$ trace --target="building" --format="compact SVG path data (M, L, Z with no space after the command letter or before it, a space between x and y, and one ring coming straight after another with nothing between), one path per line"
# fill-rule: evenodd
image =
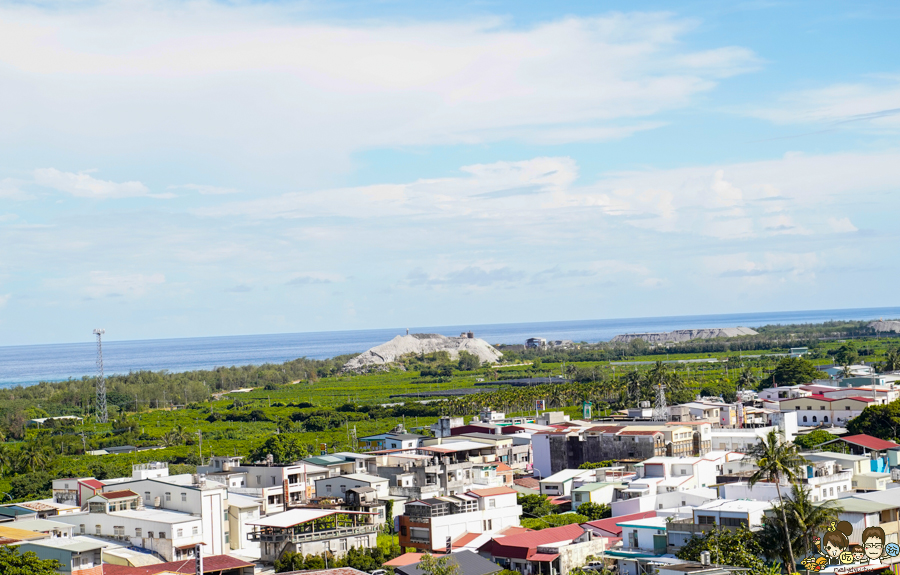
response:
M229 492L226 499L227 511L227 526L224 539L225 546L233 551L244 549L257 548L259 544L249 541L249 534L253 529L250 523L260 517L261 503L256 499Z
M843 425L859 415L867 406L882 404L888 401L886 397L876 399L872 397L855 396L842 398L830 397L820 394L813 394L806 397L800 397L780 400L776 401L779 411L796 411L799 426L816 426L822 423L828 424Z
M568 469L564 469L544 479L540 480L540 491L542 495L546 495L552 497L569 496L572 492L574 484L576 480L592 481L596 478L596 470Z
M503 568L468 549L452 553L451 557L458 567L457 575L493 575L500 572ZM410 553L411 558L406 559L404 555L385 563L384 566L391 567L400 575L427 575L420 567L422 554Z
M596 536L611 538L621 538L623 529L617 523L635 520L641 520L650 517L656 517L656 511L646 511L644 512L617 516L588 522L582 525L585 529L591 530Z
M230 492L261 499L262 505L262 513L267 515L281 512L294 506L307 504L315 495L313 482L316 478L326 476L329 471L308 463L288 464L241 464L242 457L232 456L212 456L208 466L198 467L198 473L205 474L206 478L225 485Z
M523 436L519 434L495 434L479 432L460 434L459 439L487 444L493 447L493 453L496 457L495 462L503 463L514 469L530 469L532 464L532 450L530 437ZM440 445L446 445L448 440L444 439Z
M11 525L18 529L21 529L43 534L52 539L61 538L66 539L74 537L74 527L69 524L57 521L42 519L33 519L31 520L25 520L17 521Z
M599 557L606 549L605 538L594 536L593 532L575 524L494 538L482 548L482 554L487 555L504 568L517 571L525 575L567 575L572 569L579 568L585 564L589 556Z
M860 542L862 529L872 526L879 526L884 529L886 536L886 543L893 542L899 543L898 536L900 529L900 503L893 489L856 494L849 497L841 498L839 502L841 506L840 519L849 521L854 529L851 541Z
M229 509L227 504L228 492L223 484L209 480L197 474L183 474L174 476L159 475L144 479L138 478L120 480L104 487L104 492L100 496L109 496L112 491L129 490L141 496L144 508L186 514L200 521L199 532L205 545L204 550L209 555L225 554L231 547L226 541L231 539L229 532L231 522L226 519ZM145 478L148 469L137 466L131 472ZM176 560L185 554L177 552L171 555L162 554L170 560ZM167 534L172 532L158 525L154 530L158 535L160 530ZM176 527L176 538L178 529L183 529L185 534L187 527ZM178 515L169 516L174 522Z
M484 463L477 465L463 458L457 459L442 456L430 451L420 453L386 453L377 455L377 474L388 480L388 488L390 496L411 499L421 499L436 496L467 492L474 485L476 475L483 474L483 468L494 463Z
M347 491L352 488L371 487L375 492L377 497L389 496L389 481L383 477L361 473L350 474L334 476L316 480L315 485L317 497L332 497L344 499Z
M617 526L622 528L622 539L623 545L622 550L649 553L655 555L662 555L668 552L668 538L667 533L670 517L658 516L617 522Z
M407 502L405 514L399 517L399 544L404 547L413 547L426 551L445 549L448 539L452 542L467 534L491 533L513 526L520 526L519 518L523 510L517 503L517 491L507 487L493 488L472 490L466 493Z
M21 553L32 552L43 560L57 560L62 565L58 572L65 575L103 575L102 556L103 543L80 540L74 540L62 541L45 539L45 540L25 542L17 546Z
M375 546L378 530L371 513L364 512L328 509L297 508L250 522L254 529L249 536L251 540L260 544L260 557L263 562L273 563L285 552L299 553L305 555L321 555L328 552L341 557L351 548L370 548Z
M761 528L766 511L772 508L772 503L767 501L719 499L704 503L693 508L693 514L691 518L673 520L668 523L667 528L668 544L671 550L676 550L683 546L694 536L700 536L711 529L718 528L735 530L741 527L756 530Z
M427 438L421 435L406 433L402 426L398 427L387 433L376 434L359 438L360 448L368 450L405 449L413 449L421 446L423 440Z
M617 488L621 487L622 483L598 482L586 483L572 489L572 510L577 512L577 510L582 504L591 503L599 505L605 504L608 505L615 499Z
M102 491L105 486L103 482L93 478L69 478L65 479L56 479L52 481L52 500L57 503L76 506L80 507L89 498Z
M840 445L843 450L852 454L868 456L872 462L870 471L884 472L892 464L891 457L895 459L900 451L900 444L863 434L845 436L825 443L822 445Z
M344 500L343 508L355 511L362 511L372 513L376 524L381 525L386 522L386 502L379 499L376 490L371 487L349 488L343 498Z
M852 471L851 482L851 487L858 492L876 491L885 490L891 481L891 473L872 471L874 460L870 456L825 452L805 453L802 455L809 461L817 462L831 460L835 461L843 470L848 470ZM885 468L884 462L876 462L875 468Z
M677 510L683 508L694 507L718 498L717 489L700 487L683 491L659 492L650 495L648 486L642 484L636 486L632 492L623 494L624 498L615 501L611 504L612 516L617 517L653 511L661 513L667 510ZM689 509L686 513L690 513Z
M817 461L811 461L801 468L799 483L809 490L810 497L814 502L837 499L851 490L853 472L849 469L844 469L841 464L832 458L823 458ZM770 501L778 498L778 491L774 482L761 481L751 488L748 480L758 469L751 461L741 461L726 464L722 474L717 479L719 492L722 498L731 499L753 499L761 501ZM783 494L791 488L789 482L782 480L780 486Z

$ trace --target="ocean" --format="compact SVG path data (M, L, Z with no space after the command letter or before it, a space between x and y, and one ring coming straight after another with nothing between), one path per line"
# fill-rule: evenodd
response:
M107 374L120 374L141 370L167 370L174 372L253 364L278 363L302 357L322 359L344 354L361 352L406 332L406 328L364 330L124 341L108 340L103 342L104 367ZM743 326L754 327L771 324L816 323L832 320L864 320L900 317L900 307L852 309L634 318L504 324L416 327L410 326L410 333L440 333L452 337L470 329L476 336L493 344L520 344L530 337L543 337L549 340L564 339L591 342L606 341L621 333L668 331L676 329ZM35 384L41 381L56 381L96 374L96 343L90 339L78 343L0 347L0 387Z

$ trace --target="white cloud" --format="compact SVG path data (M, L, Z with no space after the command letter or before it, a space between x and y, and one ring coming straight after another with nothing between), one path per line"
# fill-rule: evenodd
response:
M0 179L0 199L19 201L34 199L33 196L21 190L20 186L22 182L9 178Z
M168 186L168 189L182 189L191 190L203 195L225 195L238 193L241 191L233 188L193 184L184 184L180 185L172 185Z
M808 282L814 280L819 260L818 255L812 252L792 254L788 253L767 252L757 255L742 253L704 258L706 271L721 278L737 279L743 283L764 284L782 283L788 281L799 281Z
M0 80L5 80L0 106L29 121L11 122L0 140L65 133L112 150L177 143L181 155L227 153L232 160L277 162L302 157L308 174L328 163L345 162L352 151L376 147L487 142L510 138L547 143L610 140L662 125L654 114L688 106L723 78L755 68L758 60L750 50L728 45L692 51L683 41L696 23L663 13L634 13L547 21L520 28L495 18L477 18L458 21L342 24L292 16L283 6L200 2L187 4L154 1L135 4L95 3L59 11L24 5L0 6Z
M858 231L857 227L853 225L849 218L846 217L842 218L833 218L828 218L828 224L833 231L839 233L849 233Z
M886 79L879 83L835 84L821 88L801 91L787 94L781 98L776 106L754 109L748 115L769 120L781 124L803 124L822 123L846 127L863 127L869 129L889 129L893 131L900 127L900 82L896 77Z
M85 294L90 297L140 297L146 294L148 290L155 286L165 283L165 276L160 273L148 274L128 274L124 275L101 271L94 271L89 274L89 283L85 288Z
M308 273L297 274L291 277L286 283L292 286L313 285L330 284L345 281L345 279L342 275L326 272L306 272Z
M100 199L107 199L145 196L159 198L172 198L174 194L151 194L148 188L140 182L136 181L125 182L121 183L97 179L86 172L63 172L54 168L46 168L34 170L34 177L37 184L70 194L77 197Z
M11 294L0 294L0 308L4 307L8 302L11 298Z

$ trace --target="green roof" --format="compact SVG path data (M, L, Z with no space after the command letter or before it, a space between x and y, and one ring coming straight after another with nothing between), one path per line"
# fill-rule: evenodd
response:
M621 483L605 482L594 482L590 483L584 484L574 489L574 491L578 491L587 492L599 489L604 487L617 485L621 485Z

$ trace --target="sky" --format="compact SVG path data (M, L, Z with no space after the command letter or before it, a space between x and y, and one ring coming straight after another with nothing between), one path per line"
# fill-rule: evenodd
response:
M0 345L90 341L93 327L104 327L110 340L445 325L887 306L897 305L900 185L900 4L857 1L509 2L316 1L294 2L58 1L0 2Z

